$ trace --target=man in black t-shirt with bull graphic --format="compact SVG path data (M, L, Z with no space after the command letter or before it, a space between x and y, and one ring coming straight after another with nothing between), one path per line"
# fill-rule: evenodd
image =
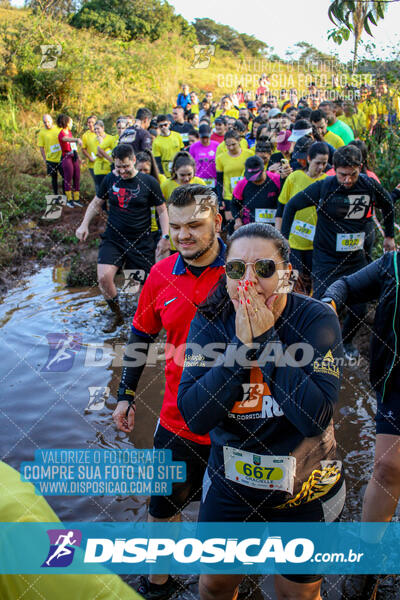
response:
M99 249L97 274L100 289L114 315L113 321L103 330L106 334L114 331L117 326L122 324L123 320L114 279L119 267L143 272L145 277L154 263L154 252L153 239L150 234L151 224L151 207L155 205L163 234L156 250L161 253L169 249L169 228L168 215L159 184L153 177L137 171L135 167L136 158L132 145L120 144L112 151L116 170L110 173L104 178L99 191L87 208L84 218L76 233L79 240L84 241L88 236L90 223L94 216L101 213L104 200L108 200L108 222Z

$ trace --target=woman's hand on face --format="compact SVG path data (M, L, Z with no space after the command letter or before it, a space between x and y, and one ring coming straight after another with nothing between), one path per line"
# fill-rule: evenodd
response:
M241 287L243 288L242 292L244 301L247 311L253 336L253 338L260 336L274 326L276 319L273 310L273 306L278 296L277 294L273 294L265 303L265 297L257 292L253 282L245 282Z
M236 327L236 334L239 339L243 344L247 345L251 345L253 341L253 334L246 306L243 290L242 282L240 281L237 288L238 294L238 300L235 300L234 305L237 305L236 312L236 319L235 323Z

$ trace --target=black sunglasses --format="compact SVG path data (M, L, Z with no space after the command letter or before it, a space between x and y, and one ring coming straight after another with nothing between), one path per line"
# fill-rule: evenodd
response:
M239 259L226 262L225 268L226 274L230 279L239 280L243 278L245 274L247 265L254 265L255 274L260 278L270 278L276 271L276 265L284 262L283 260L277 263L272 259L260 259L254 262L247 263Z

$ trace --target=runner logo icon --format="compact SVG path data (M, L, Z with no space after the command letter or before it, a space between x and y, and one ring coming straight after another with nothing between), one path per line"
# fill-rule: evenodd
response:
M57 372L66 372L72 368L76 351L80 350L82 343L82 338L81 334L55 333L50 333L46 335L49 346L49 353L46 365L42 369L42 371Z
M48 567L52 567L56 568L69 566L72 562L74 556L75 548L80 547L82 539L82 534L80 530L57 529L53 530L47 530L50 543L49 551L46 559L41 566L45 568Z
M211 61L211 57L215 55L215 45L209 44L207 45L194 45L194 51L195 53L191 67L192 68L200 69L204 69L208 67Z

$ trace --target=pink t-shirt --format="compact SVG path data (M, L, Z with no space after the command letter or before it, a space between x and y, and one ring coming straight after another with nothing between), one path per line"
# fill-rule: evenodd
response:
M189 151L191 155L194 159L196 164L196 175L201 178L206 179L216 179L216 168L215 159L218 143L211 140L209 145L205 146L199 141L191 145Z

